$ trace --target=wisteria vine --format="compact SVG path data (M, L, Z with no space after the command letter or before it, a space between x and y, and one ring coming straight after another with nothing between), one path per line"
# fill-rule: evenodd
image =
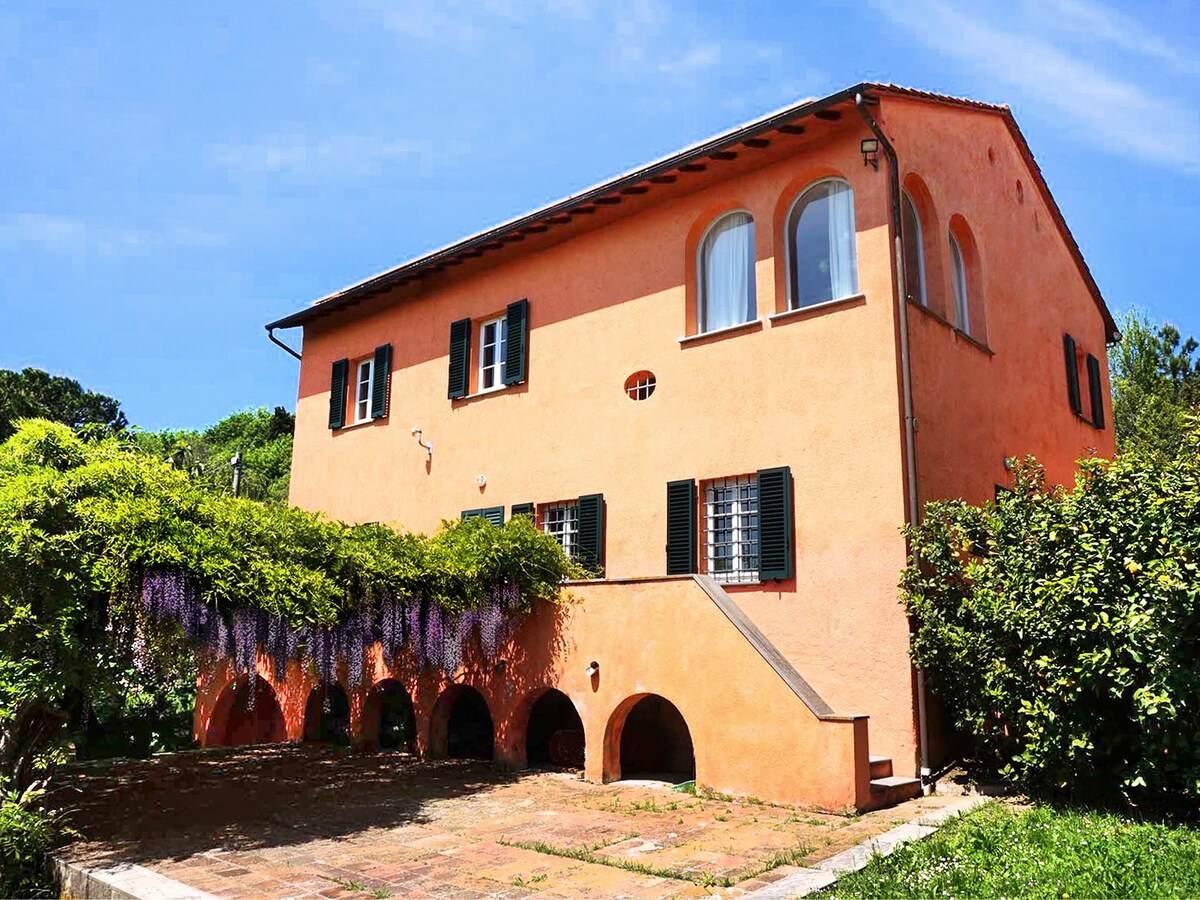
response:
M391 665L406 648L420 664L450 674L461 665L465 647L477 631L485 656L491 658L515 625L522 601L517 586L509 582L492 586L486 606L452 614L434 602L418 597L383 596L370 606L352 610L333 626L306 625L295 629L284 619L255 606L235 609L228 619L205 600L193 580L177 569L152 569L143 574L141 596L144 613L158 621L176 623L190 642L215 656L228 658L238 673L247 675L251 698L254 694L255 660L260 651L272 661L275 672L283 672L291 659L309 663L319 678L329 684L336 680L338 660L345 664L348 683L362 686L366 655L370 647L379 642L385 663Z

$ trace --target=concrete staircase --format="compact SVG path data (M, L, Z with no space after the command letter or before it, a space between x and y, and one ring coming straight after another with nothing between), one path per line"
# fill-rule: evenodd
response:
M871 809L877 809L893 805L920 796L922 788L920 778L894 776L893 771L892 758L872 755L869 759L870 765Z

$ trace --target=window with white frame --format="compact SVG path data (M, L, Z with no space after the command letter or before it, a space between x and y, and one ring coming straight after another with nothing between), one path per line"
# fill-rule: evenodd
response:
M955 301L958 327L965 333L970 333L969 308L966 265L961 247L955 235L951 232L949 238L951 265L951 279Z
M789 275L790 308L796 309L853 296L859 292L857 271L853 190L848 183L841 179L832 178L819 181L807 188L796 201L788 217L787 240Z
M567 555L573 557L576 551L578 527L578 501L570 501L557 503L547 504L542 507L542 530L546 533L553 536L560 544Z
M752 321L756 315L754 256L754 224L750 214L742 210L723 215L710 226L700 245L698 260L699 305L697 319L698 332L705 333Z
M496 389L504 386L507 337L507 324L505 316L483 322L480 327L480 349L478 390L482 392Z
M923 306L928 306L921 222L917 209L910 195L905 191L902 196L903 231L902 235L904 270L908 299L916 302Z
M354 423L356 424L372 420L371 411L373 396L373 359L369 358L358 363L356 370L355 386Z
M759 582L759 518L757 477L752 475L708 481L704 486L704 524L706 572L720 582Z

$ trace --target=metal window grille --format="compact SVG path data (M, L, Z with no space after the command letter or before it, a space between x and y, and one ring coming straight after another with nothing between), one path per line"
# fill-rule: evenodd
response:
M626 383L626 391L628 396L635 401L645 400L653 393L656 387L656 379L652 372L646 371L640 371L631 376Z
M505 365L507 334L507 323L504 317L485 322L481 327L480 370L479 390L489 390L502 385L505 374Z
M759 578L759 532L758 489L756 475L709 481L705 485L705 533L706 571L720 582L757 582Z
M355 400L355 422L361 422L370 418L370 414L372 395L372 374L373 360L366 360L358 364Z
M542 509L542 530L556 538L568 556L574 556L576 551L578 527L578 502L572 501L545 505Z

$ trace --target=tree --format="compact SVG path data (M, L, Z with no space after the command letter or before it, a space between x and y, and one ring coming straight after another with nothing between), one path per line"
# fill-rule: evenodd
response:
M186 472L212 489L227 493L232 493L233 472L230 460L239 452L242 458L241 496L253 499L286 502L291 465L294 416L281 406L272 411L262 408L252 411L235 413L202 431L165 431L139 434L136 438L139 446Z
M99 426L105 433L115 433L124 430L128 423L117 401L110 397L83 389L79 382L69 378L54 376L36 368L27 368L20 372L0 370L0 442L14 433L16 421L23 418L43 418L77 428L89 425Z
M1031 459L1016 468L1015 489L982 508L951 501L928 504L922 523L909 529L912 557L902 579L902 595L914 625L912 654L958 726L974 738L978 753L1023 787L1090 797L1124 793L1128 796L1200 797L1200 666L1200 427L1194 419L1183 434L1183 451L1170 455L1136 445L1112 461L1085 459L1073 489L1046 486L1041 468Z
M1169 324L1153 327L1145 314L1135 311L1126 316L1121 327L1123 337L1113 350L1110 360L1110 371L1113 390L1113 419L1118 448L1122 452L1138 449L1174 455L1184 448L1188 418L1200 402L1200 361L1195 358L1200 345L1193 337L1183 339L1177 328Z

